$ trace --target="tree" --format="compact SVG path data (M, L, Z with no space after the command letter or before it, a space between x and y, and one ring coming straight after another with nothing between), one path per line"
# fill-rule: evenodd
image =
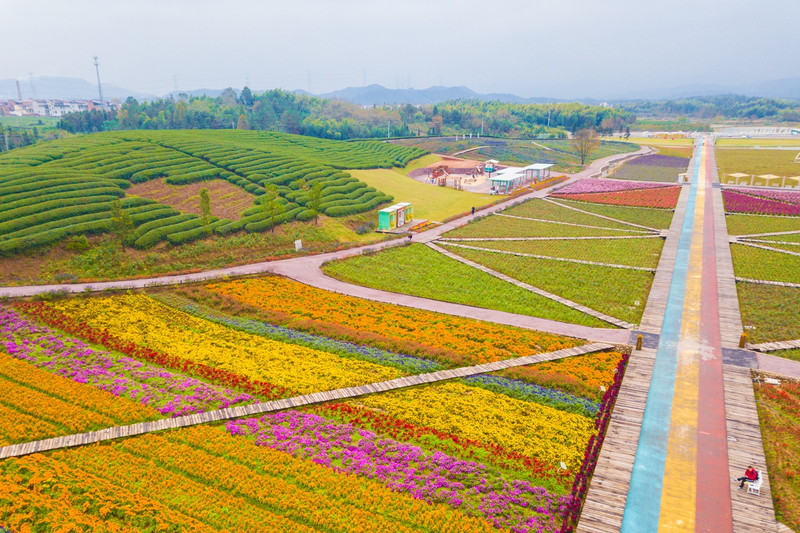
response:
M313 184L309 192L309 196L308 207L314 212L315 224L318 224L318 217L320 213L321 209L322 200L323 192L323 183L319 181L313 182Z
M202 188L199 192L200 205L201 215L201 220L204 230L207 234L211 234L210 219L211 211L210 202L210 198L208 189Z
M243 105L248 107L252 106L254 102L254 98L252 93L249 87L245 86L242 90L240 94L240 101Z
M574 134L571 140L571 144L579 156L581 165L584 165L589 155L600 146L600 140L595 129L581 129Z
M262 210L264 217L269 223L269 228L272 232L279 221L281 216L285 213L285 206L281 202L277 187L275 185L264 183L265 191L261 205Z
M120 199L114 199L111 204L111 228L112 232L121 245L123 251L125 248L125 240L130 233L134 226L134 224L129 214L123 209L122 202Z
M239 115L236 129L243 130L250 130L249 125L246 117L244 113L243 113Z

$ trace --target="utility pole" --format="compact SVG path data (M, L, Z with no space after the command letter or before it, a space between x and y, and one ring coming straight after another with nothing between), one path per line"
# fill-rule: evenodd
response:
M4 128L3 131L4 141L5 147L5 151L7 152L9 151L9 147L8 143L7 134Z
M20 102L22 99L22 95L19 80L16 80L16 84L18 99Z
M484 123L484 119L482 117L481 122L481 128L479 137L483 136Z
M390 138L390 122L391 121L387 120L387 139Z
M548 112L548 119L547 126L549 129L550 125L551 117L551 113L552 109L549 109Z
M99 73L99 68L98 57L94 55L94 64L96 68L96 71L98 87L100 102L103 102L103 98L102 89Z

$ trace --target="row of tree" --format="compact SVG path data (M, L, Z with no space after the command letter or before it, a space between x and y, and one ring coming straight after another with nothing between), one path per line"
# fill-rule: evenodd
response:
M437 135L474 134L515 137L545 136L564 137L566 131L574 132L581 129L592 128L604 133L611 133L635 122L635 115L628 110L602 106L588 106L575 103L527 105L471 100L452 101L437 105L414 106L410 105L365 107L342 101L325 99L278 90L255 94L247 86L239 93L229 88L217 97L179 95L179 97L141 103L129 97L116 114L96 111L69 114L58 123L60 128L73 133L137 129L216 129L229 128L273 130L333 139L395 137L425 134Z
M664 101L641 101L627 102L620 105L625 109L640 116L659 117L689 117L699 119L713 119L719 117L727 119L769 119L785 122L800 122L800 100L779 99L758 97L749 97L738 95L722 95L718 96L698 97Z

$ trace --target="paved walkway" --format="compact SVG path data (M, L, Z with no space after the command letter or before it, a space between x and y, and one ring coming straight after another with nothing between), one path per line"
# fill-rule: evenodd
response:
M723 364L723 350L735 347L742 330L724 215L712 147L706 144L697 146L690 166L691 186L683 188L642 323L642 330L657 340L656 348L635 352L625 378L578 529L582 531L712 531L777 530L748 367ZM760 497L747 496L735 488L730 478L740 475L751 462L763 473L765 480Z
M20 456L52 450L83 445L159 431L250 416L307 405L350 398L463 377L565 358L614 348L611 344L595 343L577 347L490 363L398 378L386 381L310 394L284 399L209 411L201 413L109 428L88 432L0 447L0 459Z

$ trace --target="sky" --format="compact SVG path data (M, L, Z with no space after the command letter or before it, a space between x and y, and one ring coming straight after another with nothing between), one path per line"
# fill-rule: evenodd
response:
M800 0L495 0L489 1L381 0L0 0L0 28L5 50L0 56L0 79L45 76L77 77L95 83L94 55L99 58L101 81L160 96L174 90L233 87L303 89L318 94L352 86L377 83L390 88L425 88L436 85L465 86L481 93L510 93L526 97L603 98L667 87L708 84L731 86L757 81L800 77Z

